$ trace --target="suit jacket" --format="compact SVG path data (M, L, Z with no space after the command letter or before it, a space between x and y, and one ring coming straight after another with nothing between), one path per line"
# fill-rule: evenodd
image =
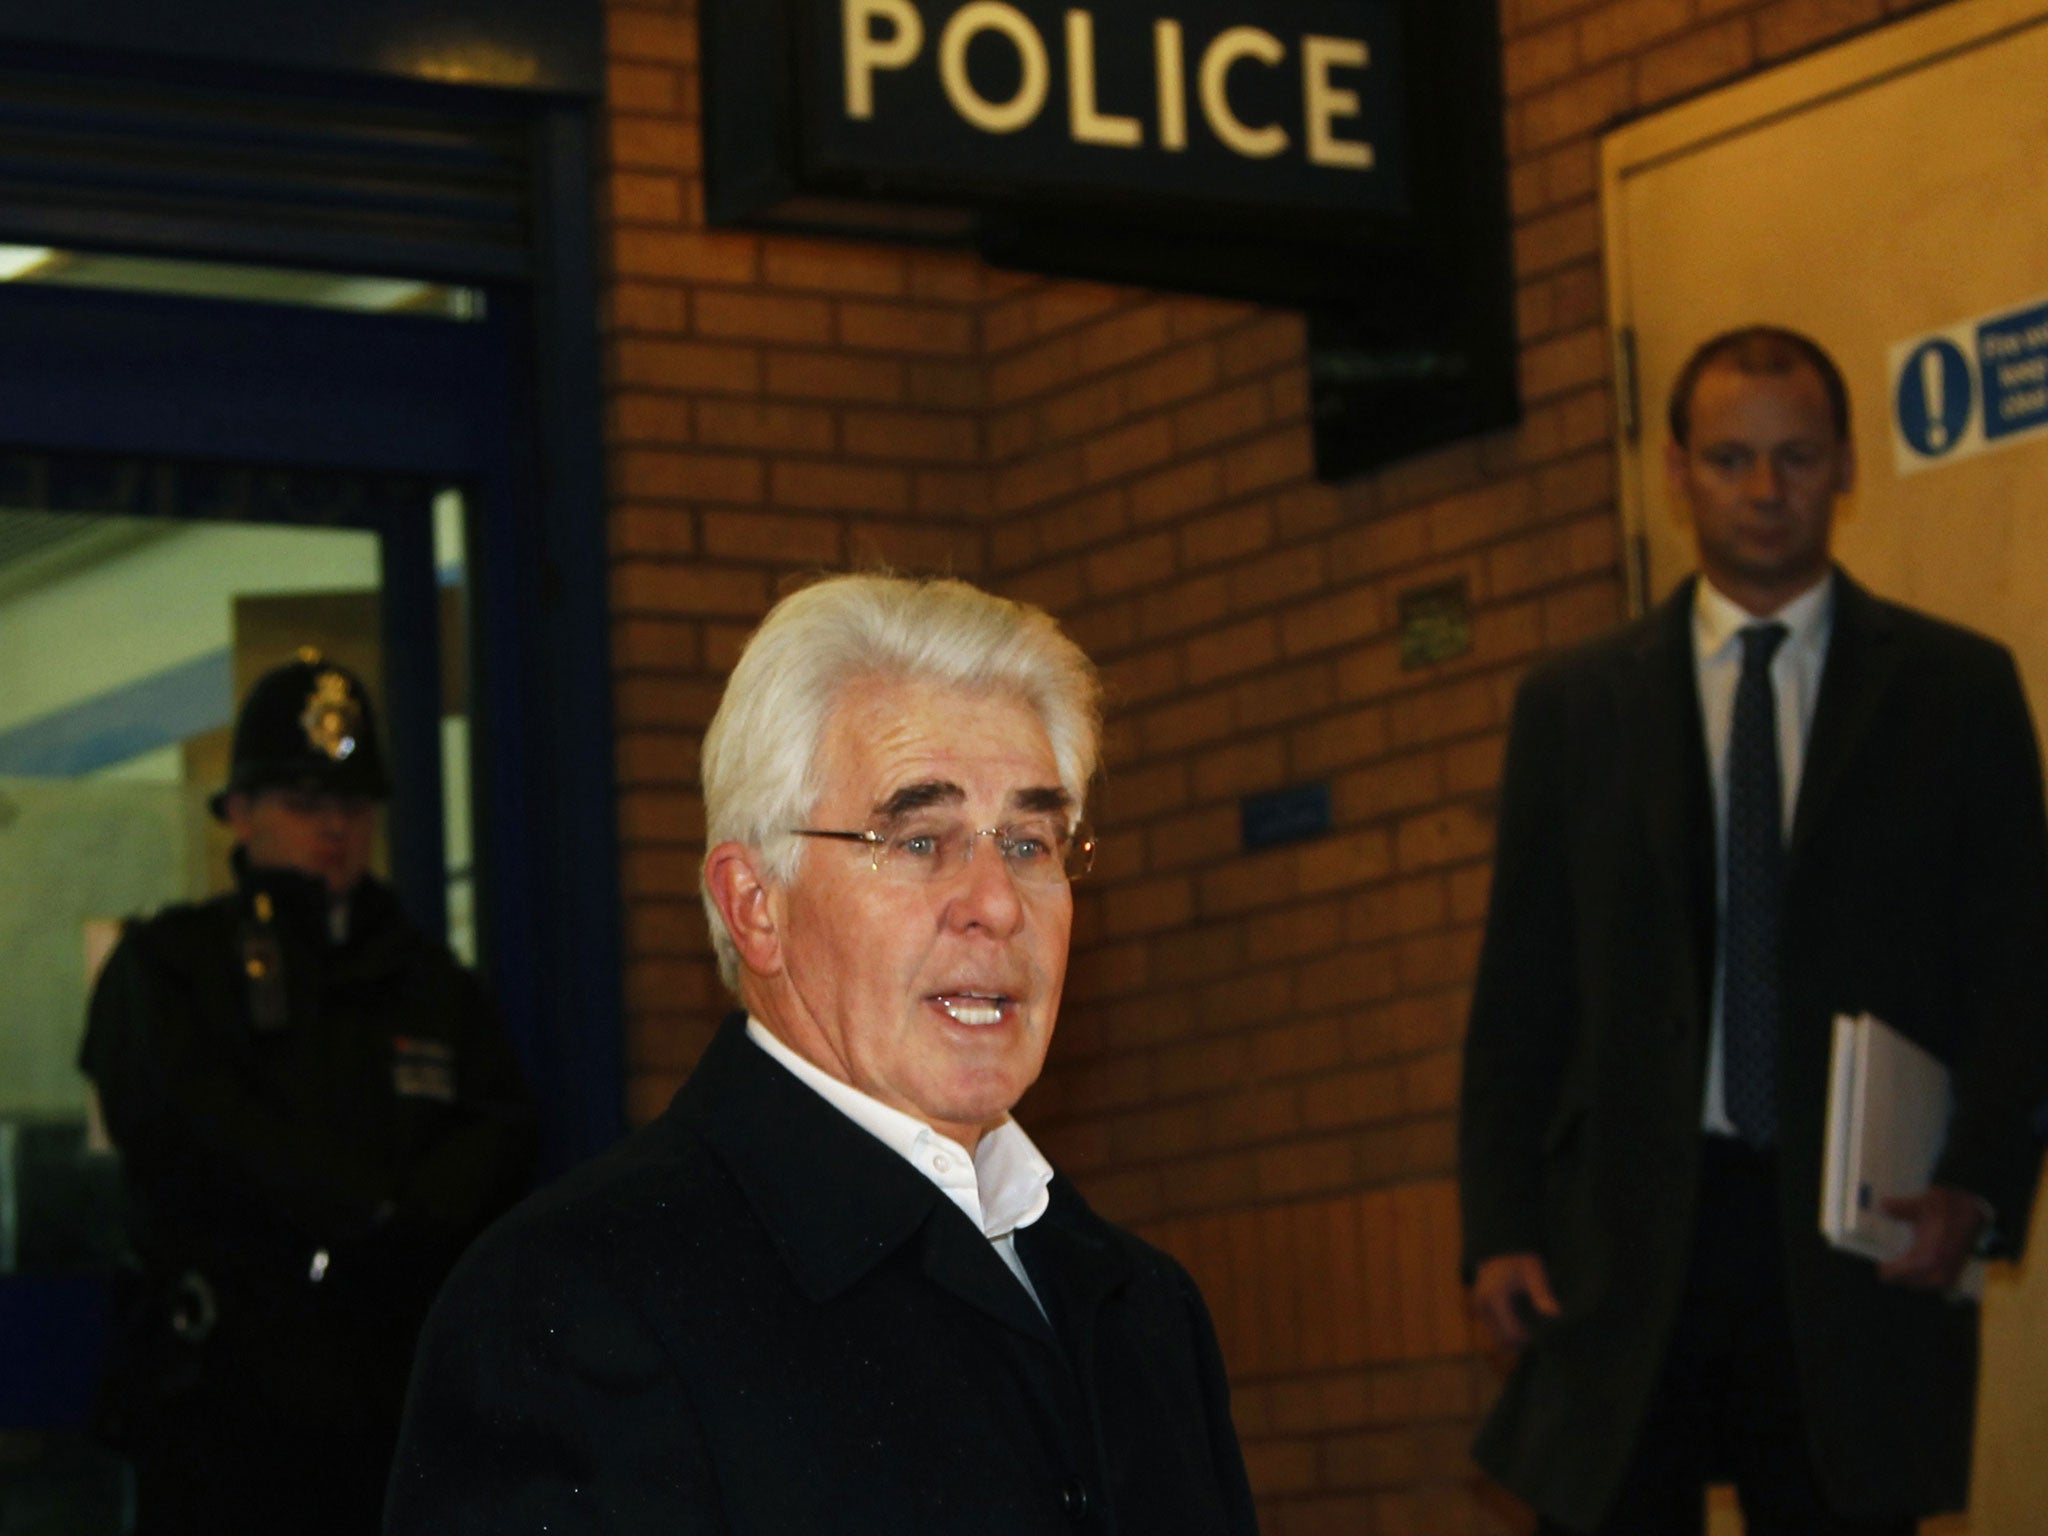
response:
M848 1120L747 1039L738 1017L728 1021L667 1113L632 1139L517 1210L471 1250L437 1303L422 1340L386 1517L390 1536L559 1531L620 1533L1025 1532L1246 1533L1256 1525L1210 1321L1192 1281L1174 1261L1096 1217L1066 1181L1055 1179L1048 1211L1015 1240L1051 1326L972 1221L906 1161Z
M1476 1448L1484 1467L1556 1520L1595 1524L1617 1486L1676 1316L1692 1238L1715 953L1715 818L1694 676L1691 582L1644 620L1536 669L1518 694L1503 779L1494 886L1467 1041L1460 1151L1466 1265L1515 1250L1541 1253L1564 1311L1523 1354ZM1817 1233L1832 1015L1869 1010L1917 1040L1953 1069L1956 1107L1936 1179L1988 1197L2009 1250L2023 1235L2039 1162L2026 1122L2048 1072L2048 844L2036 742L2011 656L1986 639L1870 596L1837 570L1832 631L1787 852L1779 1058L1781 1220L1799 1380L1822 1485L1844 1514L1888 1519L1960 1505L1965 1494L1975 1379L1976 1309L1877 1282L1871 1262L1832 1251Z

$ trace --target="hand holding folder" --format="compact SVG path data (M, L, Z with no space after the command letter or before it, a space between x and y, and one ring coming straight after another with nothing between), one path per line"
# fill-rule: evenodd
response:
M1878 1278L1914 1288L1945 1291L1981 1300L1984 1265L1977 1257L1978 1239L1987 1224L1986 1205L1977 1197L1957 1188L1935 1185L1919 1195L1887 1198L1882 1202L1888 1214L1910 1221L1912 1242L1906 1251L1880 1265Z
M1953 1246L1960 1221L1968 1220L1956 1202L1972 1200L1960 1191L1929 1191L1931 1176L1945 1139L1951 1107L1949 1072L1935 1056L1868 1013L1835 1018L1820 1220L1821 1233L1836 1247L1880 1261L1891 1271L1886 1277L1912 1284L1922 1268L1918 1262L1902 1272L1895 1262L1914 1245L1916 1230L1931 1235L1937 1247ZM1982 1264L1972 1262L1956 1289L1981 1294Z

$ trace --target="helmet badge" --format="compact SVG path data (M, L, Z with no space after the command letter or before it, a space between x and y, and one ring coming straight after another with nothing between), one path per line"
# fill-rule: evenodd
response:
M326 670L317 674L299 722L309 744L334 762L343 762L355 752L362 723L362 710L350 687L347 677L339 671Z

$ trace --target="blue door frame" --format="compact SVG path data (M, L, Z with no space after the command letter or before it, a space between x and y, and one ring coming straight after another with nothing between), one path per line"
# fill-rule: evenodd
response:
M0 285L0 449L407 478L423 488L412 512L343 513L333 520L377 531L384 551L386 682L395 751L394 881L430 927L442 916L435 576L427 492L435 482L461 484L471 505L473 739L477 768L476 856L484 967L541 1102L547 1167L560 1168L608 1144L623 1128L623 1062L602 513L597 486L594 343L587 414L550 395L536 364L547 305L517 287L489 290L486 319L475 323L29 285Z
M471 510L469 630L477 888L484 969L540 1101L544 1176L602 1149L624 1131L624 1041L595 248L592 126L603 81L602 25L596 0L385 0L316 12L254 0L203 0L198 10L34 0L0 19L1 242L441 280L485 288L490 318L479 325L0 285L0 448L49 455L459 483ZM419 728L438 714L438 606L429 519L423 506L358 516L383 548L388 708L414 728L395 734L394 880L430 924L442 911L438 731ZM0 1339L43 1338L42 1369L0 1386L0 1426L72 1423L86 1411L106 1299L98 1276L57 1275L0 1280ZM495 40L473 57L509 65L451 86L442 70L448 38Z

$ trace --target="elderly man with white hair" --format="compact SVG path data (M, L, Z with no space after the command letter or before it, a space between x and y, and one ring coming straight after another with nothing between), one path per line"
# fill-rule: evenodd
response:
M1257 1528L1211 1323L1194 1284L1177 1263L1095 1215L1009 1115L1042 1066L1058 1014L1072 918L1071 880L1087 871L1094 845L1080 816L1098 753L1098 691L1092 665L1046 614L954 582L856 575L823 580L776 605L739 660L703 746L708 843L702 886L723 976L741 1001L668 1111L624 1145L535 1198L478 1243L442 1296L422 1342L386 1523L393 1536L454 1532L1243 1533Z

